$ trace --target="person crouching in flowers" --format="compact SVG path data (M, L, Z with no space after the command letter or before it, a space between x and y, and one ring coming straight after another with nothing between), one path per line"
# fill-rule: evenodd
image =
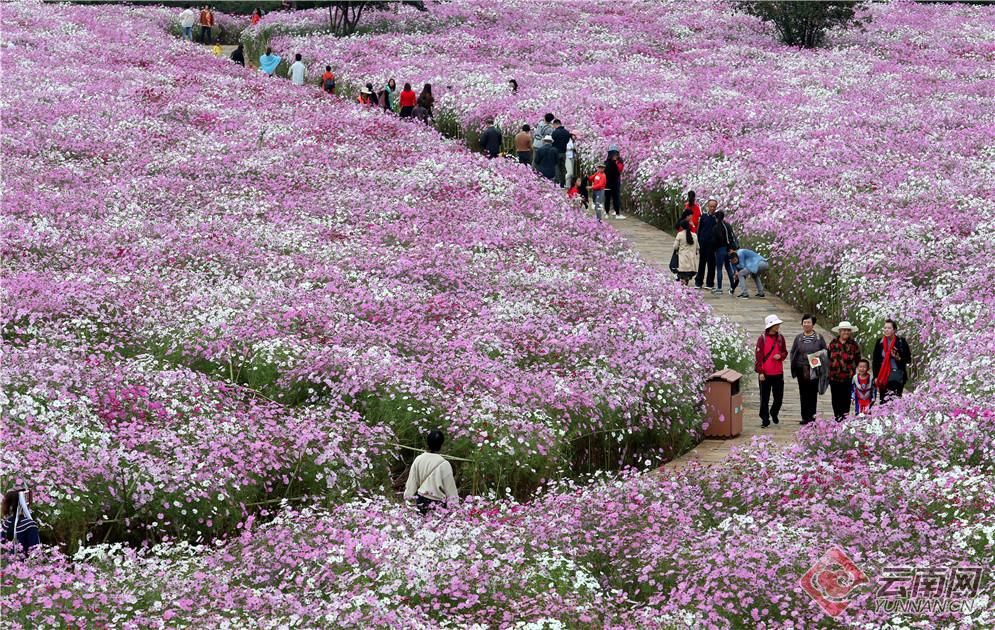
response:
M38 527L33 519L28 505L31 501L31 492L23 488L9 490L4 494L0 508L0 512L3 516L2 527L0 534L5 542L11 542L16 541L20 543L25 554L33 547L40 544L40 540Z
M870 362L866 359L860 359L857 365L857 370L852 380L852 394L855 413L861 416L865 415L873 405L875 398L877 389L870 373Z
M424 515L450 498L458 497L451 464L439 454L444 442L444 434L439 430L432 430L427 437L428 452L423 453L416 457L412 464L406 484L404 496L406 500L414 500L419 511Z

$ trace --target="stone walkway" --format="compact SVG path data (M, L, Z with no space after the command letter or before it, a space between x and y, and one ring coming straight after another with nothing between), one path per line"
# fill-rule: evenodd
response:
M780 415L780 424L764 429L760 427L758 382L755 373L745 374L740 384L743 395L743 431L738 437L729 439L707 438L693 450L667 464L664 468L679 469L694 461L709 465L723 462L732 447L748 444L754 435L771 435L775 443L780 445L792 443L800 426L800 411L797 387L784 366L786 370L784 403ZM757 338L763 331L764 317L773 313L783 320L781 331L785 337L789 351L794 336L801 331L801 313L768 292L766 298L752 298L754 287L750 280L751 297L747 300L736 298L727 293L714 294L706 290L699 290L706 302L720 315L743 328L751 350ZM674 237L628 215L624 220L606 219L606 223L624 235L638 253L648 262L665 270L668 277L672 277L668 269ZM826 395L820 396L818 409L821 417L833 417L828 389ZM829 342L833 337L832 333L822 326L816 326L817 331ZM819 322L832 327L835 323Z

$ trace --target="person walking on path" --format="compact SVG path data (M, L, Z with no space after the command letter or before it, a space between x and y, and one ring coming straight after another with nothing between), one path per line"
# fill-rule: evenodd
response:
M214 23L214 17L210 7L211 6L205 5L201 11L199 17L199 23L201 28L200 33L200 43L205 44L212 44L212 30Z
M738 246L733 230L725 221L725 212L720 210L714 214L715 224L712 243L715 251L716 281L716 288L711 291L715 293L722 293L722 287L723 269L727 275L731 289L735 290L736 282L734 272L728 258L729 249L737 250Z
M552 136L548 135L543 138L543 144L536 153L536 167L540 174L553 182L555 179L558 156L557 152L552 143L553 141Z
M699 256L699 248L697 235L692 232L689 221L685 219L679 223L673 249L678 254L678 278L681 283L687 286L692 277L696 274Z
M607 217L610 214L611 206L615 206L616 219L624 219L625 217L621 213L621 175L624 168L624 161L622 160L617 146L611 145L605 164L606 184L606 200L605 213Z
M784 382L783 362L788 355L785 338L780 333L780 326L783 322L774 313L765 318L765 331L756 341L754 370L758 375L761 400L759 413L764 429L772 423L779 424L778 415L783 404ZM773 402L770 401L773 394Z
M801 412L801 424L805 425L814 421L816 413L820 386L819 379L809 359L809 355L826 350L827 346L822 336L813 329L817 321L815 316L807 313L802 316L802 324L803 332L798 334L795 338L790 353L791 376L796 379L798 384Z
M499 155L502 143L502 134L494 125L494 118L490 116L485 118L486 126L480 137L480 146L489 159L495 158Z
M321 77L322 85L322 89L329 94L334 95L336 86L335 76L331 69L331 66L326 65L325 70Z
M270 76L273 76L281 61L281 56L273 54L273 53L271 48L267 48L265 54L259 58L259 69Z
M193 26L197 18L196 14L188 3L179 17L179 22L181 27L182 39L189 41L193 41Z
M439 454L444 442L444 434L438 430L432 430L427 437L428 451L417 456L413 462L407 480L404 495L405 500L414 500L419 511L425 515L438 506L443 504L449 499L458 497L451 464Z
M533 159L537 161L538 151L542 148L544 139L547 135L551 136L553 129L552 122L555 118L552 113L547 113L533 131Z
M706 213L700 216L697 233L700 247L700 254L695 285L699 289L704 288L714 290L715 262L715 232L716 220L714 216L717 206L717 202L714 198L710 198L706 204Z
M532 142L531 129L528 124L524 124L514 138L515 148L518 159L521 164L532 164Z
M742 289L738 297L745 299L749 297L746 283L747 277L752 277L756 286L756 297L763 298L765 294L760 274L768 270L769 266L766 260L759 254L751 250L743 248L729 252L728 258L730 264L738 275L738 279L730 289L731 295L735 290L736 284L742 284Z
M17 488L4 493L0 507L0 513L3 519L0 525L0 536L4 542L19 542L22 547L23 553L27 554L31 548L40 544L39 529L32 516L29 506L31 499L31 491L23 488Z
M233 62L244 67L245 66L244 53L244 44L239 43L236 49L231 53L230 58Z
M854 412L858 415L865 415L870 409L874 402L877 389L874 383L874 379L870 372L871 368L870 362L865 358L861 358L857 365L857 371L852 381L852 396L854 407Z
M829 344L828 349L829 370L828 376L831 393L834 416L837 422L843 421L850 412L853 384L853 379L856 374L857 364L861 359L859 346L853 338L853 333L859 330L848 321L844 320L831 330L837 335Z
M696 194L694 190L692 190L687 193L687 200L685 204L685 210L691 210L692 214L691 226L693 232L697 233L700 219L702 214L700 206L696 203Z
M605 168L603 164L599 164L595 173L588 178L592 199L591 203L593 204L598 222L601 223L602 219L606 183Z
M910 347L906 340L897 334L898 327L895 321L889 318L885 320L883 337L876 342L872 357L876 386L879 392L879 400L883 403L896 396L901 397L908 378L908 368L912 360Z
M567 150L567 146L570 141L570 133L561 123L560 119L554 119L553 124L553 129L551 136L553 139L553 146L557 150L558 158L556 170L556 183L562 187L566 187L565 168L565 163Z
M302 55L298 52L295 56L295 60L289 70L291 78L293 84L299 86L303 86L305 81L306 67L302 60Z
M427 118L433 118L434 98L431 84L425 83L418 98L422 105L427 110Z

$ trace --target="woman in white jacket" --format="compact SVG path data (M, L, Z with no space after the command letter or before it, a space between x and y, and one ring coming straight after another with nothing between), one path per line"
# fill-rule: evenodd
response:
M697 236L690 230L690 222L686 219L682 219L678 225L678 231L674 243L674 250L678 255L677 273L679 281L686 285L697 272L699 256L699 248Z

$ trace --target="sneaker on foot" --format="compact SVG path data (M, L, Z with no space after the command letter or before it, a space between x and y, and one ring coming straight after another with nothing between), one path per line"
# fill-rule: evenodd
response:
M712 294L720 294L724 291L720 288L714 288L710 290Z
M766 428L769 427L770 423L769 421L764 421L761 426L762 428Z
M728 292L729 292L730 295L735 295L735 288L730 288Z
M765 293L757 293L755 297L759 298L763 298L765 297Z
M748 293L742 293L738 295L739 298L744 299L748 299L749 297Z
M617 220L620 220L625 219L625 216L620 214L617 214L616 217Z
M776 417L772 417L771 419L772 421L775 425L779 424L779 419Z

